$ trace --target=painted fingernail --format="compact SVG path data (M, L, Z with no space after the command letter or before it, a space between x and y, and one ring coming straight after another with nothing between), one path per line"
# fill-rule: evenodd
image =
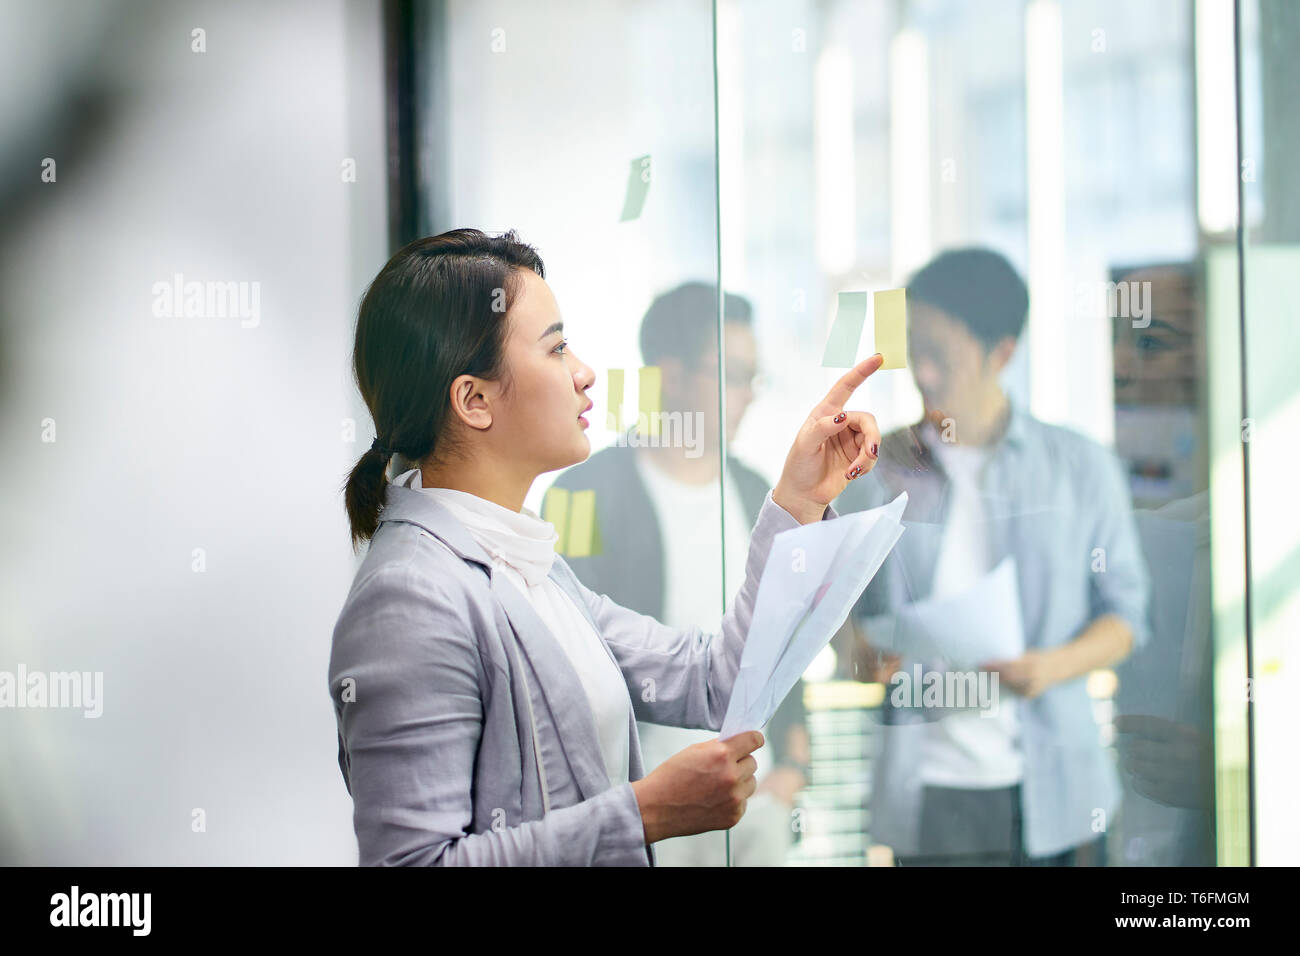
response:
M869 447L869 453L874 457L878 457L878 443L872 443Z
M834 418L834 423L838 424L844 421L846 416L845 412L842 412Z

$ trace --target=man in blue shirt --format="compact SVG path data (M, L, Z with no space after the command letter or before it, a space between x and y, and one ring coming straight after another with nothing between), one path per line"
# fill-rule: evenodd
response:
M879 753L874 768L869 829L874 842L890 845L902 864L1104 864L1105 831L1120 802L1120 781L1087 692L1086 677L1093 670L1112 667L1147 640L1148 573L1141 556L1124 475L1112 453L1076 432L1036 420L1005 395L998 378L1012 356L1029 311L1026 285L1004 257L987 249L964 249L944 252L908 282L909 364L924 402L923 421L884 436L877 465L863 481L851 483L834 504L841 513L875 507L907 490L906 532L853 611L854 677L886 682ZM958 668L930 651L924 661L881 652L901 638L897 614L908 605L966 597L998 619L1022 622L1009 644L1024 648L1009 659L981 661L976 669L998 675L997 707L972 708L969 701L933 700L893 691L927 673ZM1000 609L988 575L1010 558L1017 592ZM964 622L955 619L944 626L959 637Z

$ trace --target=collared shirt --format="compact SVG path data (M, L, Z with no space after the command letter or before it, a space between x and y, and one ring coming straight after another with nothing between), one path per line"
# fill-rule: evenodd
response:
M1006 430L993 445L979 481L994 566L1009 554L1015 555L1026 648L1054 648L1075 639L1096 617L1116 614L1131 626L1135 649L1147 643L1149 576L1140 548L1125 477L1112 452L1066 428L1037 421L1012 402ZM1023 793L1026 849L1033 856L1055 853L1095 838L1098 813L1109 819L1119 804L1118 774L1103 744L1084 676L1052 686L1034 699L1017 701L1022 727L1025 764ZM869 636L873 627L888 627L892 610L931 596L951 495L950 482L919 425L886 434L877 465L865 478L850 483L835 503L841 513L879 506L906 489L909 495L902 539L852 611ZM902 754L882 752L873 800L873 837L902 853L915 852L918 768ZM886 749L919 739L905 733L884 732L882 744ZM898 711L890 719L901 726L911 715Z

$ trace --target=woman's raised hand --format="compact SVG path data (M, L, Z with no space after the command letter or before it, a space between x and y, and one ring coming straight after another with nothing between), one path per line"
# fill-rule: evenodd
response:
M827 505L839 495L850 481L870 471L877 459L881 437L875 417L867 412L843 410L855 390L885 361L879 352L847 371L812 410L796 436L787 457L781 477L772 493L774 501L804 523L820 520Z

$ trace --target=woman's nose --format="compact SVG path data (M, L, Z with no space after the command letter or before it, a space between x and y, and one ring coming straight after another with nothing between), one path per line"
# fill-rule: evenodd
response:
M575 353L569 352L573 356L579 368L575 374L575 381L578 383L580 390L586 390L594 385L596 377L594 370L577 357Z

